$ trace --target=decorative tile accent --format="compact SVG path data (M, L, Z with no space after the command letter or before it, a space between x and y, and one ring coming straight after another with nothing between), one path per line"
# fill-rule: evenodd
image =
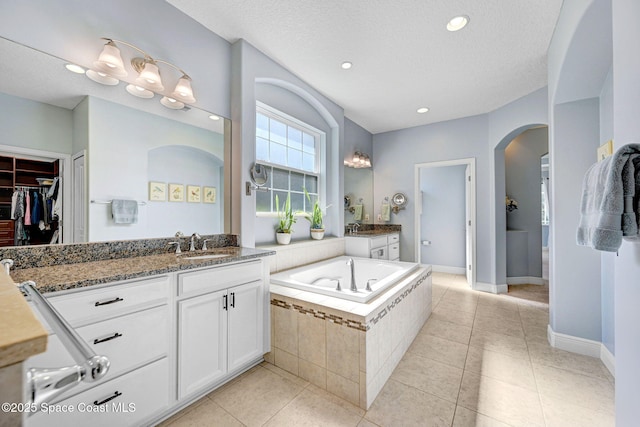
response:
M366 326L367 330L369 329L394 309L398 305L410 294L424 282L427 278L431 276L431 271L429 271L424 274L410 287L406 289L403 293L398 295L394 300L389 303L374 317L368 322Z
M329 314L312 308L304 307L297 304L291 304L284 301L273 298L271 300L271 304L285 309L298 311L299 313L313 316L319 319L321 319L340 325L366 332L367 328L363 323L340 317L333 314Z

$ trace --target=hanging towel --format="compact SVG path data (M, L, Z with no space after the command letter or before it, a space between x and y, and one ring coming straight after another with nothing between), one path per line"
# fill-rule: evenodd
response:
M111 203L113 220L117 224L132 224L137 223L138 213L138 205L137 201L133 200L122 200L114 199Z
M637 194L640 188L636 188L637 170L640 165L640 144L629 144L620 148L611 156L592 166L587 172L583 182L580 223L577 232L577 243L584 246L588 246L601 251L616 252L621 245L623 237L629 240L638 240L638 219L636 215L637 207L633 206L638 199Z
M361 221L362 219L363 205L354 205L354 212L353 217L354 221Z
M391 208L389 204L387 203L383 203L381 207L381 219L384 221L390 221L390 216Z

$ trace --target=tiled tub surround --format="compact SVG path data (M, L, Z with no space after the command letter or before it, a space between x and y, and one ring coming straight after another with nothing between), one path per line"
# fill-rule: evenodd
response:
M271 284L271 304L272 352L264 356L266 360L364 409L371 405L423 325L431 313L431 267L422 267L368 304L357 303Z
M175 251L175 247L168 248L169 242L177 241L181 242L181 250L185 252L189 251L190 235L180 238L175 237L133 240L50 245L10 247L2 249L2 259L9 258L14 260L14 269L20 269L108 260L164 254ZM213 248L238 247L238 240L236 235L220 234L222 235L201 235L202 239L208 239L207 246ZM197 246L202 246L201 239Z

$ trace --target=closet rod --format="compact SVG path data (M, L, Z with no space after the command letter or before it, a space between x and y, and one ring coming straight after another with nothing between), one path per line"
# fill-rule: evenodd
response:
M112 202L112 200L91 200L90 202L94 204L111 204ZM146 202L142 201L137 201L138 205L146 205Z

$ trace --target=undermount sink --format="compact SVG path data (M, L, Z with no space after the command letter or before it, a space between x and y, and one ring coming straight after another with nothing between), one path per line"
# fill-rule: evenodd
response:
M231 254L206 254L204 255L184 256L180 257L181 259L194 260L211 259L227 257L231 256Z

